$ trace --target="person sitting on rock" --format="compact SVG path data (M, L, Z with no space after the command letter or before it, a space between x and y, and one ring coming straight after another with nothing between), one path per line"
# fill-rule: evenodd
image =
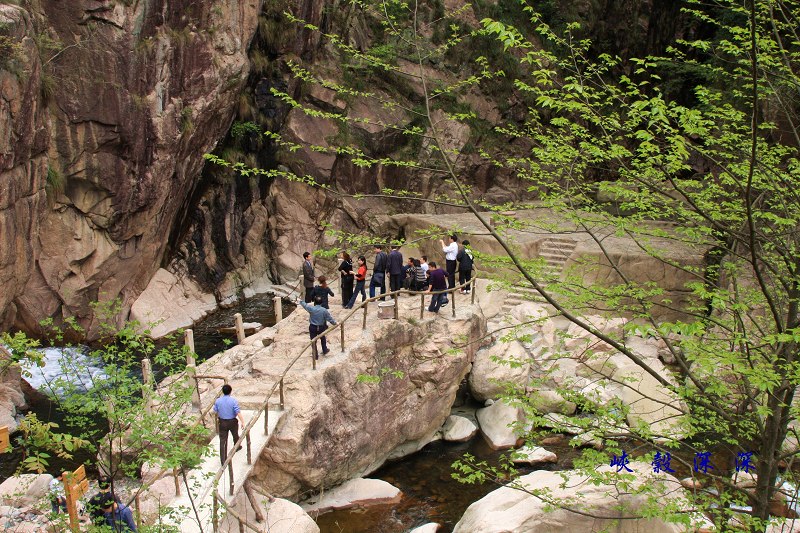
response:
M303 307L308 312L310 316L309 335L312 340L326 330L328 323L335 325L337 323L328 310L321 305L321 299L318 297L314 299L313 306L297 299L297 303ZM326 337L324 335L321 337L322 349L322 355L327 355L330 351L327 347ZM314 358L318 359L318 354L316 342L313 345Z
M315 286L312 292L312 299L320 298L322 307L329 309L329 303L328 296L334 296L333 291L329 288L327 284L327 280L326 276L319 276L318 279L319 285Z
M122 501L115 497L111 491L111 483L109 477L101 476L98 480L98 492L87 501L86 509L89 514L92 525L101 526L105 524L105 519L103 506L106 496L110 494L119 505Z
M64 481L66 472L57 472L53 474L53 478L49 483L49 493L51 500L51 509L54 514L58 514L60 511L66 513L67 511L65 492L63 481Z
M134 533L138 533L131 509L127 506L115 501L111 494L106 494L101 503L103 507L104 516L106 521L106 525L111 527L112 531L121 533L129 531Z

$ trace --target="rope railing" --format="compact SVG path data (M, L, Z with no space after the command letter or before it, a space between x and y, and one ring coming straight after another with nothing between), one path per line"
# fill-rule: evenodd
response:
M344 324L359 311L363 309L363 315L362 330L366 328L366 321L369 303L389 297L394 298L394 318L399 319L399 295L406 294L411 296L420 295L421 299L420 319L424 316L424 307L425 295L447 294L452 293L450 301L452 316L456 316L455 292L463 290L468 287L471 293L471 304L475 303L475 283L478 279L474 278L468 282L440 291L415 291L404 289L384 293L364 300L347 315L331 328L327 329L309 341L304 347L288 364L280 375L280 379L273 385L255 414L244 428L238 440L234 444L233 449L217 472L209 486L212 491L212 525L214 533L218 533L219 527L218 516L220 504L232 516L238 521L240 533L244 531L244 527L256 532L260 530L250 524L247 519L228 506L224 497L218 493L218 484L228 467L230 475L230 495L234 495L234 483L232 467L232 460L235 454L240 448L242 440L246 438L248 442L248 454L247 463L251 465L251 458L249 452L249 434L263 411L265 415L264 426L265 435L268 435L268 410L270 398L279 390L281 411L284 407L284 380L287 374L306 352L310 347L312 351L312 370L316 370L316 342L322 337L334 332L338 327L341 332L341 351L345 352L345 343ZM208 495L207 490L200 499L201 502Z

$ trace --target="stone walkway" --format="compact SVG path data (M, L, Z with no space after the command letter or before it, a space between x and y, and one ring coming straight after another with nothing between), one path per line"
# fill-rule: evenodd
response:
M181 485L182 495L174 499L169 507L175 510L175 519L172 525L178 526L181 532L194 533L201 531L212 531L213 507L213 492L211 484L220 467L219 454L219 439L216 435L211 442L209 455L206 456L199 468L193 469L188 475L188 494L186 485ZM271 411L269 413L268 435L264 433L264 412L258 419L250 432L252 464L248 464L245 445L235 453L232 461L233 469L233 493L229 490L230 482L228 469L220 480L219 493L225 496L226 503L230 504L239 492L278 423L285 411ZM243 410L242 414L246 425L257 412L253 410ZM225 511L220 508L220 519ZM233 444L229 442L229 447Z

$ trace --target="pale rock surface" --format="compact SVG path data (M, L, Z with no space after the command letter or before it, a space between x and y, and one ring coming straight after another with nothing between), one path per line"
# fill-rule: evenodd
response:
M512 460L515 464L526 464L557 463L558 459L557 455L553 452L541 447L526 445L514 451L511 456Z
M170 272L162 268L155 273L147 287L134 302L131 308L130 319L139 322L144 328L148 328L150 324L155 324L150 329L152 338L160 338L180 328L187 328L216 309L217 303L214 295L204 293L200 287L190 279L186 277L178 278Z
M413 529L408 533L435 533L439 530L440 526L438 523L428 523Z
M0 346L0 379L0 426L7 426L12 434L18 427L16 417L20 412L28 407L26 401L25 396L21 388L21 383L22 375L20 367L15 364L8 364L11 356L3 346Z
M312 499L303 504L303 509L308 513L323 513L333 510L345 509L353 507L363 507L380 504L390 504L398 502L402 497L401 491L396 487L385 481L377 479L357 478L348 481L337 487L326 491L319 499Z
M562 509L545 511L546 504L539 499L525 492L504 486L470 505L454 529L454 533L535 533L561 533L565 531L594 531L613 526L616 533L639 533L644 530L650 533L677 533L683 531L682 527L657 519L623 520L617 522L585 516ZM613 486L598 486L583 482L585 478L577 473L537 471L518 479L529 490L548 489L552 499L568 499L580 502L580 511L612 517L625 514L616 507L622 504L633 512L646 501L647 496L630 495L626 490L620 495ZM676 479L668 475L653 474L651 465L633 461L628 466L636 472L635 486L659 484L665 498L682 503L688 499ZM566 482L560 475L565 473L569 476ZM600 470L610 471L610 467L602 466Z
M515 446L519 439L519 437L511 425L522 422L522 416L519 408L510 406L501 400L492 405L478 410L476 415L482 432L493 449L505 449Z
M464 442L470 440L476 435L478 428L473 422L468 419L461 416L450 415L442 428L442 436L445 441L454 442Z
M320 529L311 517L298 504L282 498L269 498L259 493L255 493L257 504L265 518L264 522L259 523L255 521L254 511L245 495L241 490L232 504L232 509L239 514L248 518L252 524L259 526L269 533L319 533ZM220 523L220 531L224 533L239 533L239 523L232 515L226 515Z
M53 477L51 474L22 474L10 477L0 484L0 500L3 504L16 507L34 506L43 498L46 496L49 490L49 484Z

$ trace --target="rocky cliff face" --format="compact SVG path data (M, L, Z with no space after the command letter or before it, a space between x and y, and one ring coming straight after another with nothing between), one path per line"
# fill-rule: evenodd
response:
M281 151L259 133L267 130L304 145L327 146L347 138L375 157L424 157L432 147L415 144L391 126L417 125L410 112L383 108L374 102L339 100L332 91L293 79L287 62L300 59L332 81L352 80L353 74L325 39L288 23L282 13L287 10L327 31L340 33L350 45L365 51L380 41L375 27L350 4L336 0L284 0L269 2L203 3L174 0L46 2L27 0L20 5L0 4L0 218L0 330L15 326L34 331L40 318L73 316L90 329L94 319L90 301L120 298L122 320L160 265L180 279L188 276L222 303L268 280L279 281L294 277L304 251L326 243L322 224L394 238L382 215L401 212L447 213L453 209L407 200L358 199L317 191L283 180L238 176L221 168L203 167L202 155L226 137L221 156L263 168L285 167L347 194L375 194L386 188L412 190L427 198L452 192L450 184L434 173L381 166L360 169L344 157L312 150ZM678 25L674 4L663 0L582 2L551 12L551 17L584 19L588 35L607 46L632 55L659 50ZM446 147L460 153L459 170L471 183L475 197L493 202L516 200L523 188L515 176L464 150L486 133L480 128L451 122L440 112L440 128L447 132ZM472 108L485 125L524 117L525 105L514 93L472 91L457 104ZM414 106L420 104L420 87L389 75L381 79L367 78L370 90ZM274 87L289 93L300 103L318 111L339 111L365 121L345 127L292 109L269 92ZM467 59L453 56L425 67L430 78L452 82ZM507 11L501 2L487 2L455 15L458 24L475 24L482 16L498 16ZM460 4L447 0L443 7L451 11ZM432 14L443 5L431 2ZM526 146L508 146L512 153Z
M150 0L130 3L104 1L58 2L25 2L23 6L0 5L1 33L17 44L0 68L3 96L0 102L0 124L7 125L0 140L0 283L0 329L14 325L34 331L39 318L76 316L84 326L92 327L91 301L121 298L124 313L160 265L175 221L184 210L203 164L202 154L211 150L230 125L233 105L248 74L247 47L254 33L261 2L214 3Z

